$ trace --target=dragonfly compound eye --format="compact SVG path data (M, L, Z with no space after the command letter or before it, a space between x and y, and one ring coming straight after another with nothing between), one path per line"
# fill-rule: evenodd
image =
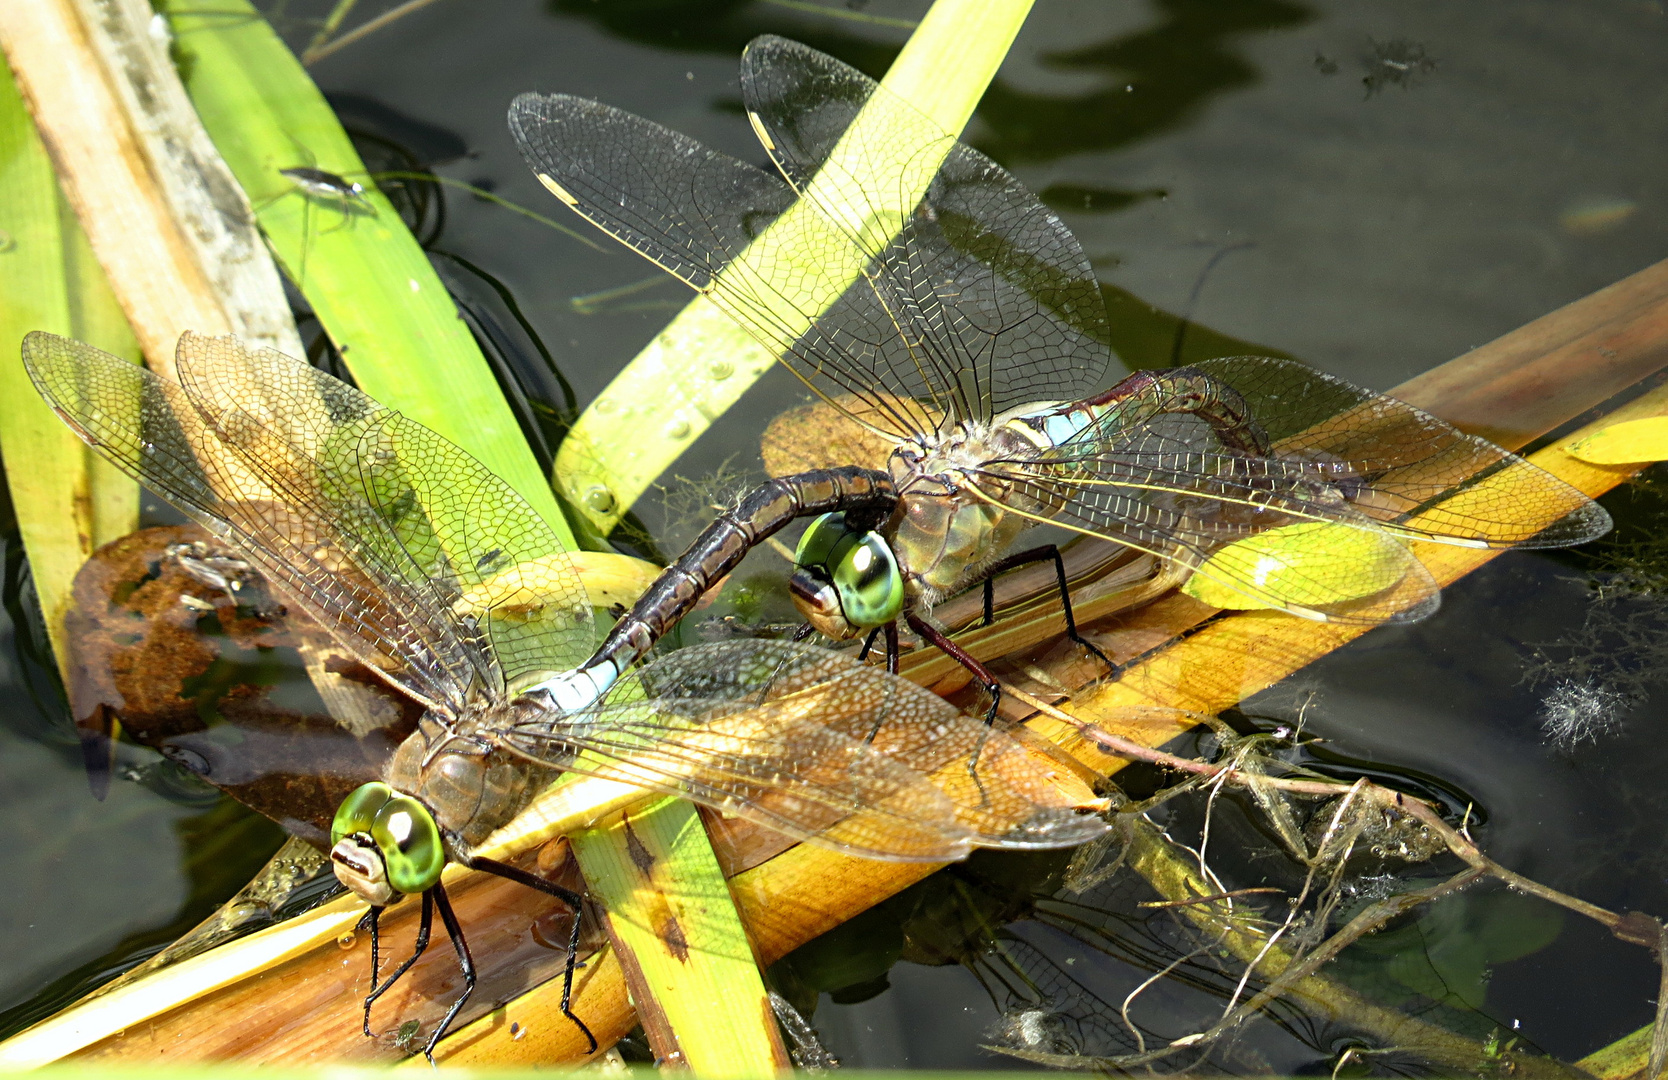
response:
M445 852L438 827L432 815L421 802L408 796L395 796L382 806L371 825L370 834L385 863L388 883L395 891L406 894L420 893L438 883L445 861Z
M877 532L852 528L841 513L817 517L807 529L796 551L796 569L789 584L795 604L816 629L839 640L893 621L902 610L903 583L893 551Z
M369 834L378 811L396 795L395 791L386 783L372 782L358 787L343 800L332 821L331 840L333 846L352 834Z
M897 618L901 611L904 593L902 577L894 554L884 538L875 532L868 532L849 547L834 570L833 581L848 620L860 628L869 629L887 624Z
M388 883L386 862L370 834L378 812L397 796L394 790L386 784L374 782L361 785L346 798L336 812L331 829L332 848L330 855L335 874L342 884L371 905L386 906L399 898L399 892Z

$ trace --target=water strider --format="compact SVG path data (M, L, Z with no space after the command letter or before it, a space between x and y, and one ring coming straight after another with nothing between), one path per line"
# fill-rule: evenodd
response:
M745 640L686 649L643 667L588 709L560 713L538 683L587 656L595 639L584 591L555 533L512 488L456 445L319 370L273 351L250 349L234 338L181 337L175 384L77 341L36 332L23 342L24 363L43 398L86 443L204 527L330 634L339 647L426 710L379 780L355 789L334 815L331 856L339 879L368 902L374 972L363 1026L370 1035L370 1007L422 954L437 909L464 971L464 989L423 1047L429 1056L475 986L475 967L439 876L448 860L514 880L578 906L581 896L514 867L472 855L471 847L513 816L562 769L600 776L683 797L844 852L883 859L935 861L958 858L977 846L1028 848L1073 845L1103 833L1104 823L1080 812L1051 764L957 710L920 687L835 653L795 643ZM423 897L417 949L384 979L377 970L377 918L384 907L416 893ZM952 767L984 741L979 777ZM566 977L571 988L577 918Z
M1027 527L1048 523L1162 557L1190 579L1184 587L1216 607L1275 608L1310 619L1370 623L1421 619L1439 605L1438 585L1409 549L1412 540L1480 547L1552 547L1584 543L1609 529L1608 514L1577 490L1512 454L1411 407L1286 360L1237 356L1113 380L1106 309L1090 263L1064 223L1007 172L854 69L805 46L767 35L752 42L742 60L741 87L748 118L777 172L766 172L622 110L570 95L521 94L508 121L522 153L543 184L572 210L706 295L771 350L820 398L893 446L886 468L832 467L770 480L717 520L619 622L590 661L550 684L556 698L578 709L609 686L752 547L797 518L816 515L800 542L790 589L809 626L839 640L884 631L895 663L898 620L964 663L996 699L997 681L930 620L936 602L1022 564L1053 560L1071 637L1077 640L1062 564L1053 546L1010 551ZM912 179L941 160L922 198Z
M337 208L342 221L323 232L329 233L355 224L358 216L374 217L377 212L366 187L339 174L310 165L277 168L277 174L292 184L290 188L272 195L254 207L257 214L274 203L290 195L299 195L303 200L301 254L295 277L297 288L304 288L307 282L306 265L312 227L312 209L315 203Z
M345 207L354 204L364 208L364 212L374 213L365 198L366 190L361 184L325 170L306 166L282 168L278 170L280 175L294 182L297 189L309 196L338 203Z

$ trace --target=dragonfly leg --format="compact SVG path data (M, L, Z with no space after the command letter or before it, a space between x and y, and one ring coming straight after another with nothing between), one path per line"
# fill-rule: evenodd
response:
M985 717L986 726L993 724L999 707L1001 691L1000 683L985 666L941 631L914 614L906 614L905 618L911 629L925 640L942 651L967 669L991 697L991 703Z
M857 658L860 663L866 662L869 654L872 648L882 631L883 627L876 627L868 635L859 653Z
M433 904L431 897L434 888L423 892L420 923L412 955L401 963L383 983L375 984L373 975L373 988L364 1003L364 1032L370 1037L370 1014L373 1003L397 982L415 963L426 949L429 942L432 926ZM373 957L373 970L376 963ZM373 946L376 939L373 935Z
M867 640L859 657L860 662L865 658L877 635L885 633L886 663L888 674L896 675L898 671L900 650L897 622L894 620L872 631ZM878 719L863 741L866 747L872 744L886 722L885 717Z
M559 1009L585 1036L589 1045L588 1053L594 1053L599 1045L589 1028L571 1009L571 998L574 975L578 965L577 958L582 921L584 897L578 893L508 864L484 857L474 857L469 862L471 868L493 874L560 899L573 910L574 919L569 942L569 955L564 974L564 987Z
M1037 547L1005 557L988 568L984 580L984 626L990 626L994 620L994 579L1000 574L1019 567L1045 561L1052 561L1056 571L1058 587L1068 638L1101 660L1107 667L1112 677L1117 678L1121 669L1102 650L1080 634L1076 625L1063 558L1057 546L1051 544Z
M811 637L815 632L815 628L809 623L805 623L796 629L791 639L794 643L799 643L804 641Z
M926 621L912 614L905 614L909 626L925 640L965 667L983 686L992 699L985 716L985 726L967 764L968 774L982 798L986 798L981 778L978 773L978 763L997 715L1001 698L1001 685L994 675L975 658Z
M464 977L464 988L435 1029L424 1049L424 1055L432 1067L436 1065L433 1055L433 1050L473 992L477 979L476 970L461 928L442 885L438 883L425 893L425 900L432 893L443 924L458 956L460 967Z
M365 915L356 926L356 930L369 933L371 942L371 985L373 992L378 984L379 974L379 918L383 908L373 905L367 911ZM370 1026L371 999L367 998L364 1006L363 1031L366 1037L373 1037Z

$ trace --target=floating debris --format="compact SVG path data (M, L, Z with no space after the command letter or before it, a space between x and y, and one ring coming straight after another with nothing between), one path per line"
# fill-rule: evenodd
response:
M1362 82L1369 99L1386 87L1393 85L1408 89L1415 85L1420 77L1436 70L1438 61L1428 52L1423 44L1404 38L1398 38L1382 43L1369 38L1368 51L1361 59L1365 72Z
M1582 683L1559 681L1543 699L1541 712L1542 728L1546 741L1557 749L1568 752L1586 742L1593 742L1618 732L1625 715L1636 702L1631 696L1617 689L1596 682Z

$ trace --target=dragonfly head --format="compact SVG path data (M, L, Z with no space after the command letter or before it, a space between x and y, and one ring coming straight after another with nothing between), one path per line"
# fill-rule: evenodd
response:
M419 800L399 793L385 783L371 782L356 789L343 802L333 818L331 859L338 881L372 905L385 907L405 895L420 893L438 883L445 861L445 849L434 817Z
M790 590L796 607L817 630L840 641L891 622L901 613L904 596L904 581L894 554L884 537L874 530L857 528L848 523L843 513L832 513L816 518L806 530L796 550L795 569L790 579Z

